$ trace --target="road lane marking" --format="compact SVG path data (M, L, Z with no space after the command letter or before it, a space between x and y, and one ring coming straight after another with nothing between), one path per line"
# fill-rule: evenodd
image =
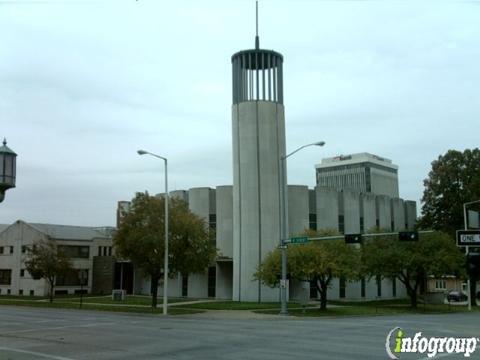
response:
M0 332L0 336L8 335L12 334L23 333L41 331L59 330L62 329L80 327L80 328L85 327L92 327L106 325L114 325L118 323L114 322L104 322L102 323L95 323L76 325L70 325L53 327L33 328L29 329L19 330L4 332Z
M43 353L25 350L18 349L5 347L0 347L0 351L2 350L7 351L21 353L32 355L39 357L55 360L73 360L75 359L65 357L57 356L52 355Z

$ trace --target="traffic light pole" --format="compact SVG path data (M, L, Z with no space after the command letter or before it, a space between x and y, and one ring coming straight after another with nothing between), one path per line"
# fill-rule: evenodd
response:
M471 290L470 273L468 273L467 276L467 286L468 306L468 310L471 311L472 309L471 300L472 302L471 295ZM467 203L465 203L464 205L463 203L464 217L464 229L468 231L467 214L466 207ZM466 255L468 261L469 253L469 246L466 246Z

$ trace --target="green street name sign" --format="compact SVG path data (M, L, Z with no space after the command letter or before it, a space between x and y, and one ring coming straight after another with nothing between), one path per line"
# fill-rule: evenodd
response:
M308 237L293 237L291 238L290 239L290 243L294 244L307 243L308 241Z

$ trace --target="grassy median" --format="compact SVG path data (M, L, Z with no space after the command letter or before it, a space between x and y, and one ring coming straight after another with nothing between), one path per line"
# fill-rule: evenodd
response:
M161 314L162 310L161 304L163 300L159 297L158 301L159 307L153 310L150 306L151 302L151 297L143 296L127 296L125 301L113 301L110 296L103 296L103 297L87 295L83 297L81 309L86 310L111 311L116 312L138 313ZM49 308L76 309L80 309L80 299L77 295L71 296L56 296L51 304L46 297L14 296L0 296L0 305L10 305L36 307ZM168 311L170 315L175 315L201 313L203 310L169 307ZM181 301L187 301L187 299L169 299L170 303Z

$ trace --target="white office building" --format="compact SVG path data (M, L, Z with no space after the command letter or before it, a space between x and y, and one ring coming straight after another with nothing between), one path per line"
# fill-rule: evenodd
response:
M399 197L398 172L398 166L393 164L391 160L375 155L367 153L357 153L359 154L343 155L322 159L321 163L316 165L316 173L317 185L333 188L339 190L350 189L359 191L365 193L372 193L378 195L386 195L393 198Z

